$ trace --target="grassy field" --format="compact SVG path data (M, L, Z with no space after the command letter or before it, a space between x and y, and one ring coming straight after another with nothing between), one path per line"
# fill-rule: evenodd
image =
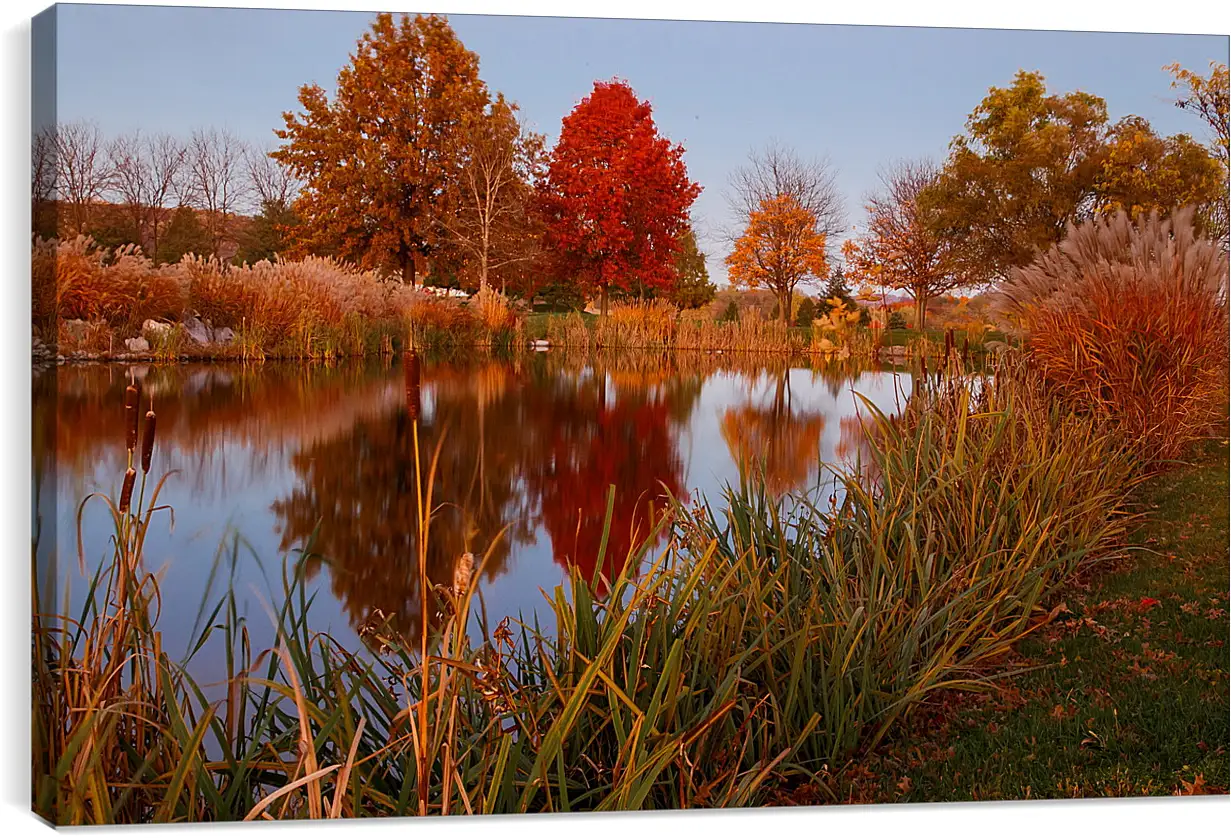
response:
M982 695L950 696L926 708L869 759L847 773L842 797L857 802L905 802L1227 793L1229 725L1228 697L1228 442L1225 438L1200 443L1187 464L1152 478L1139 497L1150 518L1131 538L1138 551L1118 566L1096 568L1063 592L1058 619L1019 647L1014 665L1035 669L1004 682L1001 691Z

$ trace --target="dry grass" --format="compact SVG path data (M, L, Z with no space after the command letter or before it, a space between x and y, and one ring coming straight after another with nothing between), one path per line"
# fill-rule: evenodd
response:
M507 297L489 287L481 290L471 298L467 306L473 317L479 331L481 341L488 345L508 344L517 345L524 343L525 316Z
M1125 214L1071 228L1064 241L1039 257L1031 266L1015 272L1004 288L1008 308L1028 333L1028 347L1056 394L1073 407L1115 422L1128 436L1141 442L1144 456L1158 461L1175 459L1188 444L1204 434L1218 420L1227 403L1228 361L1227 256L1216 243L1196 237L1191 211L1182 211L1167 222L1153 216L1133 224Z
M777 320L766 320L756 308L743 311L738 320L733 322L717 322L702 312L686 312L681 316L676 330L675 349L759 352L801 352L805 347L805 340Z
M105 324L131 336L147 318L160 318L176 315L184 309L187 287L179 276L157 267L134 246L126 246L113 251L98 248L90 237L82 236L70 241L35 239L32 254L32 315L34 323L44 335L56 335L58 322L77 319Z
M664 300L653 300L641 302L616 304L610 307L608 316L597 321L595 340L599 348L661 348L673 345L679 311L675 306Z
M35 240L32 256L32 319L41 334L67 339L62 351L121 352L123 339L138 335L146 319L178 321L196 315L215 328L230 327L236 334L235 346L204 349L179 339L152 348L160 356L187 349L206 355L232 355L246 359L295 358L325 359L392 352L392 340L417 339L420 346L514 343L522 338L522 314L499 294L479 295L470 306L433 296L333 259L310 257L293 261L281 259L237 266L188 254L176 265L157 267L132 246L110 252L83 236L70 242ZM83 335L65 334L60 324L77 318L90 324Z

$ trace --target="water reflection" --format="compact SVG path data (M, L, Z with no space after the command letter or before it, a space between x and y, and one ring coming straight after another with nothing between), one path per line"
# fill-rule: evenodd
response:
M774 493L804 488L817 477L819 462L861 447L852 389L872 396L889 412L902 385L890 374L844 367L801 368L744 357L638 355L589 360L548 353L510 362L478 358L465 363L423 363L417 375L399 360L337 367L299 365L100 367L64 368L35 380L35 426L53 429L35 440L35 460L55 458L60 573L68 573L75 563L75 506L88 491L110 489L124 468L123 390L131 376L158 411L159 443L153 471L181 470L163 498L177 508L177 530L151 536L147 553L157 564L167 563L167 619L195 612L199 600L210 559L228 523L238 527L258 553L275 554L311 548L306 566L329 610L353 630L383 615L393 630L415 640L436 609L424 607L418 572L420 487L435 457L426 566L431 584L448 585L460 554L475 553L490 616L527 612L574 566L586 577L613 575L651 532L668 499L699 491L712 497L753 463L762 465ZM611 523L602 567L597 562L612 485ZM97 521L85 520L87 538L104 545L106 531Z

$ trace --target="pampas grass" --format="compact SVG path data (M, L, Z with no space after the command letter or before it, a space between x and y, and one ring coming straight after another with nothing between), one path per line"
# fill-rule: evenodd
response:
M1063 241L1038 257L1032 265L1014 272L1003 288L1004 305L1028 335L1028 348L1054 393L1075 409L1116 423L1128 437L1139 440L1144 456L1159 461L1177 458L1189 443L1205 434L1226 408L1228 375L1227 256L1216 243L1197 237L1190 208L1165 221L1154 214L1133 224L1125 213L1071 227Z

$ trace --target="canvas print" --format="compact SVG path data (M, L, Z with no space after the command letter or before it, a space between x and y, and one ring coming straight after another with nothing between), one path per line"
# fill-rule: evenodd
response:
M1228 794L1228 36L58 4L34 18L31 160L32 495L31 808L53 825L127 824Z

